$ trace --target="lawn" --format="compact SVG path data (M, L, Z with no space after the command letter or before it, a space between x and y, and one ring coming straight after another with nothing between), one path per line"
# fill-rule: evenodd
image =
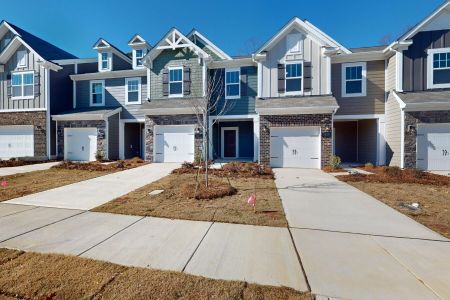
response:
M50 169L46 170L23 173L2 177L0 177L0 180L7 183L7 187L0 187L0 202L24 196L35 193L82 181L109 174L115 172L136 167L145 164L143 161L135 159L122 162L117 162L112 164L106 165L98 163L73 163L65 162Z
M252 176L248 174L244 176L229 176L230 183L236 190L236 194L209 200L198 200L194 198L196 172L175 172L168 176L94 209L93 211L133 215L204 221L210 221L267 226L287 227L287 223L279 196L272 176ZM227 185L227 178L217 170L212 170L210 178L213 183ZM256 193L256 211L246 202L251 193ZM165 190L157 195L148 195L155 190Z
M286 299L313 300L312 296L308 293L301 293L288 288L264 286L235 281L228 281L208 279L183 273L121 266L115 264L71 256L67 256L52 254L25 253L20 251L0 249L0 299L161 299Z
M372 196L391 207L444 236L450 239L450 178L414 170L405 170L376 168L372 168L373 175L360 175L338 176L337 178L351 185ZM419 203L419 210L413 210L405 206L414 203Z

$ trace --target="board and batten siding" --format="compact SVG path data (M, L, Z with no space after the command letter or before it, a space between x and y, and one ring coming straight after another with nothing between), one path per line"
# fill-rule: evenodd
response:
M169 97L163 95L163 69L171 67L189 67L191 74L191 91L189 95L184 95L183 98L197 98L203 96L203 78L202 74L203 72L202 67L199 63L198 58L194 53L181 49L175 50L164 50L154 59L152 68L150 74L150 99L153 100L170 99Z
M371 61L367 62L367 93L365 97L342 97L342 63L336 63L332 64L332 92L336 99L340 108L339 108L336 115L348 115L379 114L385 114L385 63L384 59L379 61Z
M0 72L0 110L16 110L39 109L45 109L45 70L38 65L38 57L24 46L20 46L5 65L4 72ZM8 78L12 72L18 72L20 71L33 71L39 75L39 85L35 84L35 88L39 86L39 91L38 96L35 91L35 97L32 99L22 99L12 100L8 95ZM27 66L22 68L17 68L17 51L27 50Z
M427 90L427 60L428 54L427 52L429 49L446 48L450 47L450 30L427 31L418 32L412 39L413 43L407 50L403 51L403 91L408 92L424 91Z
M303 51L300 59L307 62L311 62L311 66L312 88L310 92L304 92L305 96L316 95L322 95L327 93L327 82L328 78L327 73L327 64L326 59L322 54L322 46L313 40L306 36L304 36L303 45ZM286 36L283 38L267 52L266 60L262 64L262 97L282 97L278 90L278 64L285 63L285 58L288 53L286 42ZM298 33L295 29L288 33Z
M402 122L401 117L402 117L400 105L396 99L393 93L391 93L388 98L386 105L386 112L385 116L386 120L385 132L386 144L386 165L393 166L401 167L401 146L402 132L401 127Z
M125 85L125 78L116 78L114 79L105 79L105 107L122 107L121 119L144 119L144 114L142 111L142 105L136 104L125 104L125 94L126 90ZM86 108L90 107L90 81L77 81L76 108ZM141 80L141 94L142 104L147 100L147 78L144 76L140 76Z
M108 159L113 160L120 158L119 157L119 123L120 117L119 119L119 114L116 114L108 118Z
M125 70L130 69L131 65L132 67L131 63L128 62L123 59L117 55L115 54L113 54L112 64L113 64L112 68L114 71L121 70Z

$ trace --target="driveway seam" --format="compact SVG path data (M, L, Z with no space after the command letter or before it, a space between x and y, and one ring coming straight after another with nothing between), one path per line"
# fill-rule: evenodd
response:
M92 246L87 249L76 255L74 256L80 256L91 250L96 247L118 234L134 225L145 218L147 217L142 217L128 225L116 232L110 236L104 239Z
M301 268L303 275L305 279L306 284L309 292L313 292L312 291L307 275L304 267L300 256L300 252L298 250L293 237L290 227L287 227L294 249L295 252Z
M391 257L398 263L409 273L417 280L422 284L440 299L444 300L438 293L434 291L434 289L430 286L423 280L411 270L404 264L394 255L387 249L380 244L375 238L371 237L370 237L375 243Z
M0 243L2 243L15 238L26 234L32 232L49 226L63 221L82 214L86 213L86 211L82 211L82 212L64 218L47 224L30 230L20 234L14 236L6 239L4 240L0 240Z
M214 221L213 221L206 231L202 238L199 242L197 246L194 250L190 257L189 258L181 271L181 272L185 272L185 270L195 254L199 248L201 244L206 237L212 227L215 223Z
M39 208L39 206L37 206L24 210L16 212L1 216L0 218L6 217L9 216L18 214L24 212L31 211L31 210ZM11 205L16 205L14 204L8 204Z

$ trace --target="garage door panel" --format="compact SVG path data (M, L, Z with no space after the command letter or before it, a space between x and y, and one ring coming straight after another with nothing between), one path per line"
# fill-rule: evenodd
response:
M419 124L417 135L417 168L425 170L450 170L450 124Z
M34 130L33 126L4 126L0 128L0 158L6 159L9 158L26 157L30 157L34 156Z
M194 151L195 145L194 130L194 126L160 126L155 129L155 162L182 162L186 161L191 162L194 160Z
M97 128L65 128L64 132L65 136L65 152L64 156L65 160L82 161L93 161L96 159L97 145Z

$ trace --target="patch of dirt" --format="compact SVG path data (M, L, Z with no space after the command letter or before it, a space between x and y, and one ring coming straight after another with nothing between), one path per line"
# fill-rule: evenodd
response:
M221 177L244 178L263 178L272 179L274 178L274 174L271 167L263 165L257 163L243 162L231 162L224 165L219 169L209 169L208 173ZM176 169L171 173L178 174L197 174L199 170L194 164L186 163L180 168ZM204 173L203 169L200 173Z
M174 272L140 268L124 267L110 263L97 261L78 257L49 254L25 253L5 264L0 270L0 299L114 299L238 299L287 299L310 300L314 299L310 293L302 293L289 288L281 287L264 286L235 281L214 280L178 272ZM3 258L4 251L0 250L0 259Z
M360 182L383 183L395 183L399 184L403 183L427 185L444 186L450 186L450 177L438 175L414 169L402 169L395 167L377 167L373 168L364 168L364 170L375 173L370 175L359 174L340 176L337 178L345 182Z
M187 184L195 184L197 173L193 173L172 174L94 209L92 211L115 213L128 215L149 216L178 219L209 221L266 226L286 227L287 223L281 201L273 179L256 177L230 177L231 186L237 190L236 194L212 200L196 200L192 195L192 190L189 194L183 187ZM227 178L215 175L210 175L211 182L218 182L228 186ZM252 207L247 204L247 199L252 193L256 193L256 214ZM150 196L149 192L158 189L165 190L161 194Z
M450 186L427 185L421 184L411 184L383 183L361 181L357 182L347 182L351 185L372 196L391 207L444 236L450 239ZM415 211L403 206L404 204L419 203L419 210Z
M190 182L186 183L181 186L182 193L186 195L190 198L194 198L198 200L210 200L227 196L231 196L237 193L237 189L225 182L220 181L216 180L212 180L208 182L208 188L204 180L198 183L200 184Z
M11 167L16 167L28 165L45 163L54 162L56 162L54 160L38 161L29 161L17 159L11 159L9 160L0 160L0 168Z
M65 161L57 165L51 168L60 169L75 170L98 171L102 172L109 171L118 171L133 168L147 164L148 163L139 158L132 158L134 159L116 161L107 163L97 162L90 162L86 163L82 162L77 162Z
M323 171L329 173L337 173L346 172L346 170L342 168L334 168L330 166L326 166L322 168Z

